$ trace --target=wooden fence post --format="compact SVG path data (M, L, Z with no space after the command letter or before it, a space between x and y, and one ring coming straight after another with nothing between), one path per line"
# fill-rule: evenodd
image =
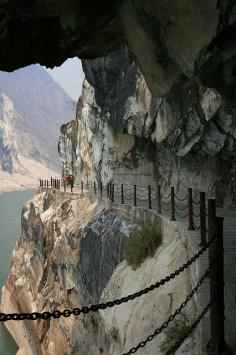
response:
M200 247L204 247L205 246L207 242L206 233L206 207L205 192L200 192L200 227L201 241L199 245Z
M159 184L157 187L157 201L158 207L157 205L158 209L158 213L160 214L162 213L161 208L161 187Z
M174 221L175 219L176 221L175 214L175 195L174 188L172 185L171 190L171 216L170 220Z
M210 310L211 335L211 339L207 346L210 353L215 355L226 354L230 354L232 353L225 341L224 320L225 319L224 312L224 258L223 235L223 217L216 217L216 201L213 199L208 199L208 229L209 241L216 236L216 240L209 246L209 265L213 265L210 270L210 298L212 302Z
M192 188L188 188L188 205L189 219L189 223L188 230L195 230L194 226L193 213L193 203Z
M121 184L121 204L124 204L124 195L123 184Z
M134 185L134 206L137 206L137 200L136 189L136 185Z
M151 194L151 187L152 186L148 185L148 208L151 209L152 209Z

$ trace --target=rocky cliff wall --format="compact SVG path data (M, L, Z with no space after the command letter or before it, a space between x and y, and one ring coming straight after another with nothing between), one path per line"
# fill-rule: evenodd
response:
M216 89L203 87L197 79L189 81L183 78L181 82L175 85L165 98L159 98L151 95L144 78L135 65L126 47L107 57L83 62L86 79L83 86L82 98L78 106L76 121L64 126L59 144L59 150L64 160L66 156L73 155L73 166L71 170L77 176L77 180L88 179L106 182L112 180L116 183L126 183L146 186L148 184L155 186L159 182L165 189L171 185L177 186L178 190L185 190L189 187L193 187L195 191L203 190L207 192L209 196L216 196L218 205L235 207L236 199L235 191L236 165L236 130L235 111L228 101L223 99Z
M123 259L123 241L138 219L144 218L143 212L139 209L112 207L96 200L71 195L64 199L62 194L41 193L37 195L25 205L22 211L22 225L20 238L12 256L10 273L2 293L1 308L3 312L30 312L70 308L122 297L145 287L170 273L192 255L192 248L188 234L185 228L169 222L162 217L148 216L157 219L163 238L163 242L156 252L153 258L149 258L135 271L130 268ZM87 355L110 354L117 355L135 345L165 320L189 292L196 279L196 267L184 273L157 292L152 292L136 300L112 309L82 316L47 320L10 322L5 323L19 346L19 354L36 355L81 354ZM146 348L142 354L152 354L166 336L162 335ZM197 309L196 299L185 308L185 313L190 321L194 316ZM183 345L184 350L194 354L196 350L191 339ZM195 343L199 343L198 332L194 335Z

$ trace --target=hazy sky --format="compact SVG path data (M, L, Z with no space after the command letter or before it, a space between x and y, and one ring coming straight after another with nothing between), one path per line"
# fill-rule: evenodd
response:
M80 95L81 95L83 79L84 79L84 74L82 68L81 61L77 58L71 58L73 59L69 59L63 63L60 67L56 67L53 69L46 69L48 73L52 76L54 80L58 82L61 86L73 99L77 101Z

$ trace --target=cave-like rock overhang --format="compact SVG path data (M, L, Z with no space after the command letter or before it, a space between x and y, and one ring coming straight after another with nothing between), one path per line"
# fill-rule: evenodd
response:
M150 89L154 95L161 96L169 92L170 88L183 77L194 78L208 86L217 88L223 96L232 95L232 87L236 72L236 6L234 0L126 0L113 1L109 0L36 0L32 1L24 0L2 0L0 8L0 70L9 71L34 63L39 63L48 67L60 66L67 58L77 56L82 59L91 59L103 56L116 49L123 43L127 43L137 64L143 73Z

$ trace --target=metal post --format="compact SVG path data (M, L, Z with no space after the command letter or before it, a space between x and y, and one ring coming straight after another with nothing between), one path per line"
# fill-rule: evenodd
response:
M52 180L53 180L51 176L51 188L52 188L53 181Z
M58 181L58 188L60 191L60 178Z
M137 206L137 202L136 189L136 185L134 185L134 206Z
M66 192L66 183L65 178L63 182L64 182L64 192Z
M101 181L100 183L100 197L102 197L103 191L103 185Z
M83 181L81 181L81 192L83 195Z
M89 190L89 183L87 179L87 190Z
M96 195L96 182L94 180L94 192Z
M123 184L121 184L121 204L124 204L124 195Z
M175 219L176 221L175 214L175 197L174 188L172 185L171 190L171 216L170 220L174 221Z
M159 214L163 213L161 211L161 187L159 184L157 187L157 200L158 208L158 212Z
M216 204L215 200L211 199L208 202L208 225L209 241L216 236L216 240L210 245L209 250L209 265L213 265L210 271L210 299L212 300L212 304L210 310L211 334L211 339L208 345L208 350L209 348L211 354L217 355L224 354L230 354L232 353L227 345L225 340L224 323L225 316L224 315L224 259L223 236L223 217L216 217Z
M148 208L151 209L152 209L151 194L151 187L152 186L148 185Z
M205 246L207 242L206 233L206 207L205 196L205 192L200 192L200 227L201 241L199 245L200 247L204 247Z
M109 187L109 183L107 183L107 199L109 199L110 194Z
M73 178L72 178L71 182L70 186L71 184L71 193L73 193Z
M49 181L47 179L47 191L49 187Z
M114 184L112 184L112 191L111 202L114 202Z
M195 230L194 226L193 213L193 203L192 188L188 188L188 201L189 223L188 230Z

